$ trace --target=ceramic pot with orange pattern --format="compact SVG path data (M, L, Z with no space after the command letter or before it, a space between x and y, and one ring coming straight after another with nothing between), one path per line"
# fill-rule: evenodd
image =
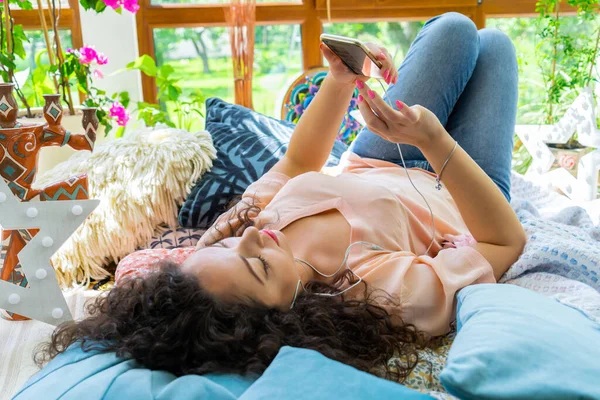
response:
M94 144L96 140L96 133L99 125L99 121L96 114L97 108L91 107L86 108L82 108L83 116L82 121L82 125L85 134L93 150Z
M18 105L15 98L13 94L14 87L14 83L0 83L0 128L13 128L16 126L16 122L18 111Z
M62 120L63 114L63 110L60 99L60 94L47 94L43 95L45 102L43 110L43 114L46 121L50 126L56 125L60 125Z

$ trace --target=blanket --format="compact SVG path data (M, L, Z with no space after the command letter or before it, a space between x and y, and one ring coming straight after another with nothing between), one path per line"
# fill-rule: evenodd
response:
M600 199L590 202L576 202L552 190L548 183L533 181L512 171L511 180L511 206L519 218L528 236L528 241L523 253L502 278L501 283L518 285L554 298L564 304L579 310L591 319L600 323L600 242ZM448 352L456 333L453 332L443 338L439 348L422 350L419 355L420 362L405 382L406 386L429 394L438 399L456 399L445 391L438 378L445 365Z
M600 199L589 202L576 202L551 190L547 184L533 182L513 172L511 193L512 197L511 204L527 234L528 241L523 253L502 278L500 282L513 284L531 289L542 294L553 297L564 304L578 309L595 321L600 323Z
M548 185L534 182L514 172L511 177L512 185L511 193L512 197L511 205L527 232L528 242L521 257L509 270L500 282L522 286L554 298L571 307L577 308L593 319L600 321L600 283L598 279L600 271L600 201L578 203L552 191ZM4 361L0 366L0 399L8 399L25 381L36 370L31 361L33 346L46 338L53 328L37 321L11 322L0 320L0 358ZM422 361L404 385L430 394L439 399L455 399L445 393L438 376L445 364L445 360L453 338L454 332L444 339L439 349L425 349L419 357ZM202 232L197 232L161 230L157 236L163 239L147 244L151 248L162 247L193 246ZM78 292L77 296L67 295L70 309L77 319L83 316L83 301L97 292Z

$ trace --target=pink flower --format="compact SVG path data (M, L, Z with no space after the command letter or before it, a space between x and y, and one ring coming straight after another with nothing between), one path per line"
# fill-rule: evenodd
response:
M122 7L126 9L128 11L132 13L136 13L139 9L140 7L138 3L138 0L102 0L106 5L107 6L115 10L116 10Z
M123 127L124 126L128 123L130 116L126 109L118 102L114 102L111 107L109 111L109 116L113 118L116 118L117 122L118 125Z
M569 170L574 168L576 163L576 158L572 156L567 154L564 154L560 156L559 161L559 165L564 168Z
M108 59L104 54L100 53L98 53L96 59L97 63L100 65L105 65L108 63Z
M66 51L67 54L70 54L75 52L75 50L71 48L68 48ZM2 0L0 0L1 3Z
M89 46L85 46L81 48L80 47L79 53L80 51L80 62L83 64L90 64L97 59L98 54L94 48Z
M138 0L123 0L123 7L128 11L132 13L136 13L138 11L140 7L138 3Z
M105 77L100 69L94 69L93 74L94 78L98 79L102 79Z
M115 10L121 7L121 1L119 0L102 0L106 5L107 6Z

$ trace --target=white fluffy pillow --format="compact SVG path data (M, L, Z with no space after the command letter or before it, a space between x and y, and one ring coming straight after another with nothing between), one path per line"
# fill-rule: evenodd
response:
M34 184L38 188L77 174L88 173L90 199L100 199L101 203L86 221L52 258L59 282L64 287L76 285L87 285L91 279L100 279L109 275L104 267L112 262L117 263L120 259L148 242L158 225L165 223L172 227L177 227L177 209L189 193L192 185L211 167L216 154L210 134L205 131L193 133L177 129L163 128L140 130L128 133L124 137L98 145L92 154L83 150L39 177Z

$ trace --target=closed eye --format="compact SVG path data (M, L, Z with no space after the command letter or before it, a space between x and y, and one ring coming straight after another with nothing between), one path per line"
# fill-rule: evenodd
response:
M245 265L250 273L262 284L264 285L264 281L259 277L251 266L248 260L244 257L240 255L238 255L239 257ZM262 256L258 256L259 260L263 263L263 268L265 269L265 273L268 275L267 268L268 270L268 265ZM229 246L226 246L222 241L214 244L211 246L216 246L220 247L229 248Z
M267 276L267 278L269 274L268 270L269 272L270 267L267 261L262 256L258 256L258 259L262 262L265 273Z

